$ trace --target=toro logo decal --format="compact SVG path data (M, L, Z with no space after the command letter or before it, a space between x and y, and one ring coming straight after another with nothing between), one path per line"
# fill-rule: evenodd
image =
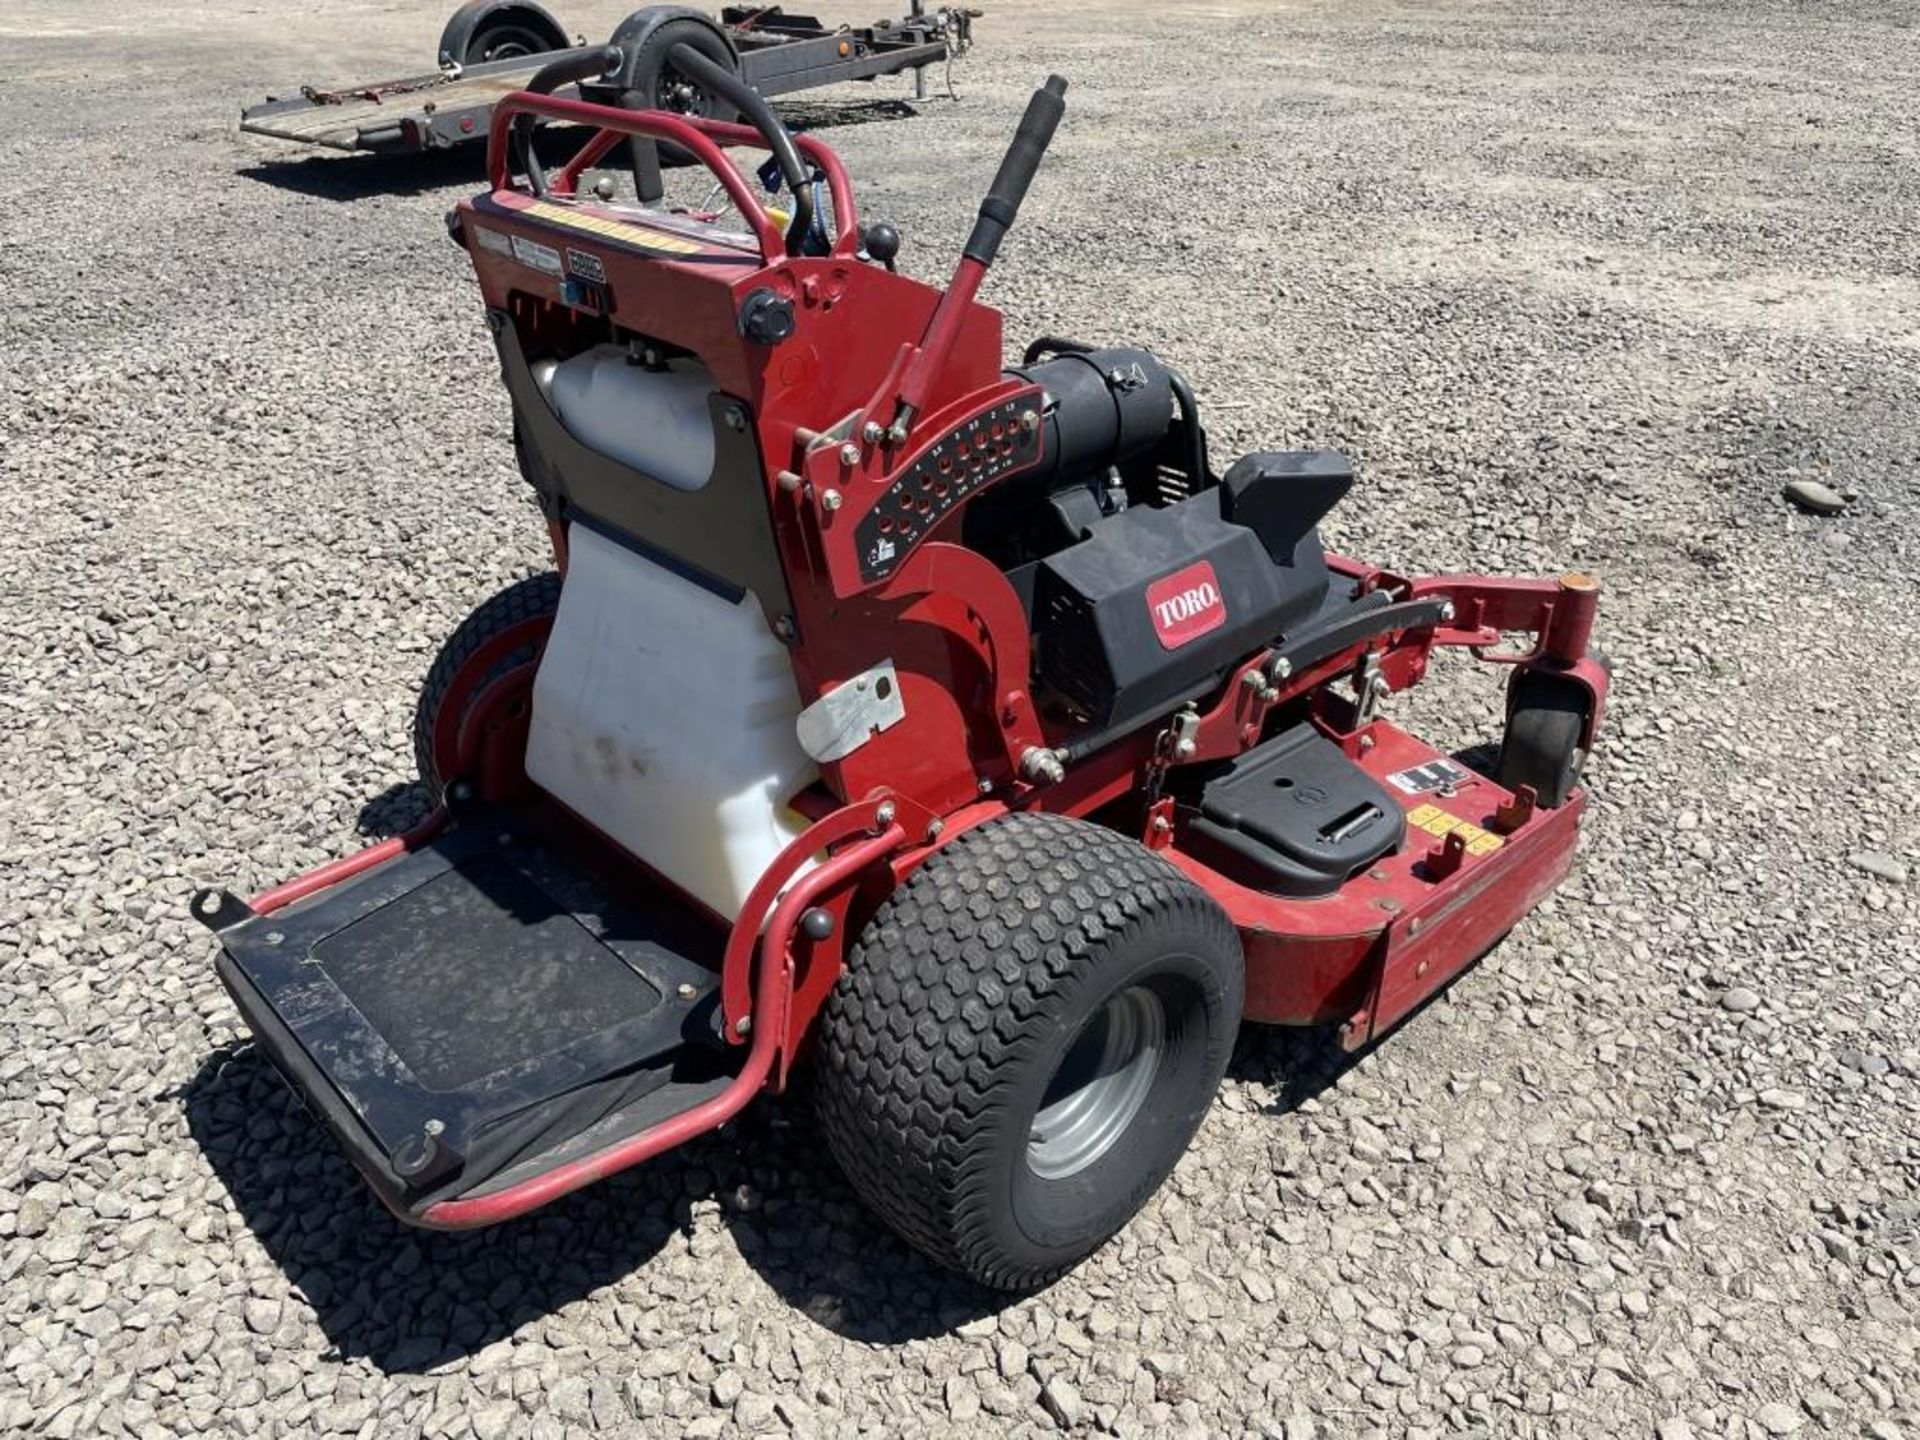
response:
M1162 646L1169 650L1176 649L1220 627L1228 620L1226 607L1211 563L1200 561L1150 584L1146 591L1146 601L1155 632Z

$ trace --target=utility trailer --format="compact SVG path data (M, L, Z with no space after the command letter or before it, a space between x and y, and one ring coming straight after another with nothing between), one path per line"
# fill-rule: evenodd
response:
M690 43L768 98L834 83L915 72L916 96L925 98L927 66L944 65L969 49L975 10L946 5L928 13L923 0L911 0L908 15L862 27L831 27L812 15L787 14L779 5L726 7L718 20L680 6L648 6L630 14L609 42L623 47L630 63L621 75L559 92L625 108L656 108L704 118L732 120L734 107L678 72L668 53L675 44ZM467 0L443 29L435 71L396 79L328 88L304 85L296 96L272 97L241 112L242 131L338 150L389 153L437 150L486 139L492 109L549 62L598 54L603 47L578 44L546 10L528 0Z

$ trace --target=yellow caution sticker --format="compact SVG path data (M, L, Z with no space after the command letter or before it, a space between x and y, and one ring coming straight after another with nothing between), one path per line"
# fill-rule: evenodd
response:
M603 216L590 214L546 201L535 201L519 209L518 214L595 235L646 250L668 254L701 254L704 247L690 240L647 227Z
M1478 856L1497 850L1505 843L1502 837L1459 818L1431 803L1423 803L1409 812L1407 817L1410 824L1436 838L1442 838L1457 832L1461 837L1468 854Z

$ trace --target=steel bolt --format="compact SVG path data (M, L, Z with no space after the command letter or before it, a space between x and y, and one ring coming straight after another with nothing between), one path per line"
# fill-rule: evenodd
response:
M837 490L829 488L820 495L820 502L823 509L829 512L837 511L843 505L843 497Z
M985 795L991 794L994 789L994 782L988 777L982 776L977 778L976 786L978 794Z
M1456 617L1456 608L1451 600L1443 603L1438 614L1442 623L1452 623Z
M926 836L929 841L936 839L943 833L945 826L945 820L939 817L935 817L928 824Z
M870 420L864 426L862 432L863 439L870 445L879 445L887 436L887 430L877 422Z
M1242 673L1241 680L1242 686L1258 693L1266 688L1266 682L1257 670L1249 670Z
M283 943L285 938L284 933L277 931L271 931L265 937L265 942L271 946L277 946Z
M850 468L857 466L861 458L861 452L858 446L849 441L841 446L840 457L843 466Z
M734 1031L736 1035L745 1036L750 1033L752 1026L751 1016L743 1016L734 1024Z
M725 425L736 433L746 430L746 418L743 412L736 406L729 406L725 412Z
M690 1001L696 998L698 994L698 988L690 982L683 982L677 988L677 997L684 1001Z
M887 800L880 803L876 810L876 821L883 826L891 824L897 815L897 808L894 800Z
M1019 419L1020 428L1029 435L1038 429L1040 421L1039 413L1032 409L1028 409L1021 412Z
M445 1133L445 1125L443 1121L437 1118L429 1118L422 1126L423 1133L429 1137L437 1137Z
M1286 656L1274 656L1268 667L1269 676L1272 681L1276 682L1289 678L1293 672L1293 664Z

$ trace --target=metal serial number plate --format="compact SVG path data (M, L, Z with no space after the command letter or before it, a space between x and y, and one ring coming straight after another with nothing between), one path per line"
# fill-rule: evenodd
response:
M889 486L885 495L861 520L855 532L862 578L871 581L890 575L909 551L959 503L986 486L1039 460L1041 447L1040 396L1036 391L1015 395L974 416L927 447Z

